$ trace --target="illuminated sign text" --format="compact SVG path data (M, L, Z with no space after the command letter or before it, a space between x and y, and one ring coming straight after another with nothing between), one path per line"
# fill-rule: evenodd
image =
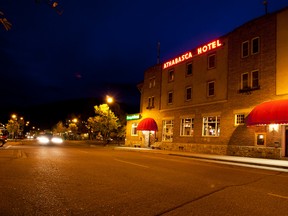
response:
M163 69L165 69L172 66L187 60L192 58L193 56L192 52L191 51L184 53L184 54L173 59L164 63L163 65ZM220 41L221 40L215 40L196 49L197 50L196 55L199 55L215 49L223 45L222 44Z
M165 64L164 62L164 67L163 67L164 69L168 67L172 66L181 62L189 59L192 58L192 52L188 52L184 54L183 55L171 60L166 62Z
M210 43L198 48L197 50L197 54L201 54L214 49L218 47L222 46L222 45L219 40L215 40L217 41L214 41Z
M141 115L139 114L130 114L132 115L127 115L126 118L126 120L134 120L142 118L141 117Z

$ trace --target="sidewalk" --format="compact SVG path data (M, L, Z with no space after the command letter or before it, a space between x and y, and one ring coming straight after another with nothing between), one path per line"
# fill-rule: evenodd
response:
M186 157L204 160L217 162L220 163L229 163L234 165L243 166L247 166L257 168L267 169L271 169L286 172L288 172L288 160L267 159L257 158L242 157L234 156L219 155L201 154L191 153L187 152L175 151L159 150L147 148L122 147L114 147L115 151L116 150L139 151L155 153L168 154L166 155L177 156Z

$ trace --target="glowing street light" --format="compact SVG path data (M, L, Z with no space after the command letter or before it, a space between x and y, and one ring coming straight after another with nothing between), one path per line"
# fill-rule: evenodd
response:
M106 102L109 104L113 103L114 100L112 96L111 98L108 94L106 97Z
M108 116L107 123L107 140L106 138L107 144L108 144L110 140L110 131L109 127L110 121L110 109L109 105L108 106L108 114L107 118ZM107 94L106 99L107 104L110 104L112 104L114 100L113 97L112 97L108 95Z

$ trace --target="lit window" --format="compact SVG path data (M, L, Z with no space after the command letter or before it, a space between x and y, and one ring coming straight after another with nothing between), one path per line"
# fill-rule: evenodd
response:
M192 118L183 118L185 119L181 119L180 132L180 136L193 136L194 132L194 119Z
M244 125L245 121L245 115L243 114L235 114L235 125Z
M170 70L169 72L168 70L168 81L170 82L174 81L174 70Z
M214 54L210 55L208 57L208 69L211 69L216 67L216 55Z
M191 87L187 87L186 90L186 101L193 99L192 98L192 88Z
M173 100L173 92L169 92L168 95L168 104L172 104Z
M209 116L207 117L203 117L202 135L203 136L211 136L218 137L220 134L220 116Z
M213 81L209 82L207 84L207 96L209 97L214 96L215 92L215 82Z
M131 130L131 136L138 136L137 132L137 128L138 124L136 123L132 123Z
M249 86L249 79L248 81L249 77L249 74L247 73L243 73L241 76L241 89L247 89Z
M266 134L262 133L257 133L256 136L256 145L260 145L261 146L265 145L266 139Z
M193 71L192 63L191 62L187 64L186 69L186 76L188 76L192 75L192 69Z
M252 54L256 54L259 53L260 44L260 40L258 36L257 38L253 38L251 44L252 42L251 52Z
M259 88L259 72L257 71L253 71L251 72L252 80L251 78L252 82L252 86L251 87L255 89L255 88Z
M246 41L242 43L242 58L247 57L249 54L249 41Z
M173 125L174 121L172 120L165 120L163 121L163 125L162 140L164 141L168 141L172 142L173 140Z

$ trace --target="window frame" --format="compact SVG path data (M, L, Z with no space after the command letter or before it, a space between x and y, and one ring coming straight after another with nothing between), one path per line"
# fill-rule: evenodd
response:
M245 40L247 41L242 42L241 47L241 58L245 58L249 56L249 47L250 43L249 45L249 40ZM247 55L244 55L244 51L248 52L247 53ZM244 45L247 44L247 49L246 46L244 50Z
M254 55L259 53L260 51L260 37L254 37L256 38L252 38L251 41L251 55ZM258 51L254 52L254 47L255 49L254 45L254 41L256 41L257 39L257 50Z
M244 125L245 123L245 114L243 113L236 113L234 116L234 124L235 126Z
M249 82L249 72L245 72L241 74L241 87L242 91L244 89L246 89L250 87ZM245 75L247 75L247 86L244 87L244 84L243 79L244 81L243 76Z
M174 124L174 120L172 119L166 119L168 120L163 120L162 123L163 127L162 134L162 141L168 142L172 142L173 140L173 134ZM167 127L168 126L170 127Z
M259 70L255 70L251 71L251 88L254 89L258 89L260 85L259 84ZM255 85L253 84L254 80L253 74L254 74L257 73L257 86L253 86Z
M194 118L192 117L187 117L185 118L181 118L180 123L180 136L185 137L190 137L194 136ZM191 120L190 125L189 127L185 127L186 122L184 121L189 120L187 119ZM186 131L185 128L190 128L188 129L189 133L190 134L185 134Z
M175 74L174 69L170 69L169 71L168 69L168 82L173 82L175 79Z
M192 76L193 74L193 63L192 62L188 62L186 65L186 76ZM189 70L189 69L191 65L191 70ZM191 73L187 73L190 71L191 71Z
M207 97L211 97L215 96L215 81L208 81L207 84ZM213 94L210 94L210 84L212 84L213 82Z
M193 87L189 86L185 88L185 101L191 101L192 99L192 88ZM190 89L190 95L189 93L190 97L191 98L188 98L188 89Z
M173 104L173 91L169 91L167 97L167 104ZM171 98L171 102L170 99ZM171 97L170 96L171 94Z
M205 137L220 137L220 122L221 118L220 115L209 115L207 116L203 116L202 121L202 136ZM209 131L205 129L208 128L209 130L209 126L213 125L211 124L215 124L215 128L212 130L216 130L215 135L213 135L213 131L211 135L208 132L208 135L204 132ZM210 118L214 119L215 117L216 121L209 121L209 117ZM206 119L207 117L208 121L205 121L205 117Z
M207 67L208 69L212 69L216 68L216 53L212 53L214 54L209 54L207 57ZM211 66L210 67L211 59L213 56L213 60L215 60L213 62L215 63Z

